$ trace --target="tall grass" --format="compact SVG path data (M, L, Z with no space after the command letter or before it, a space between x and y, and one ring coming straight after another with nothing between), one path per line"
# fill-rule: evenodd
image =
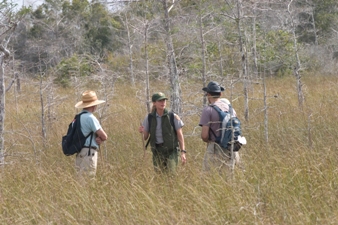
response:
M243 131L248 141L247 145L240 150L242 162L234 171L233 176L215 173L201 174L203 156L206 146L200 139L199 117L202 106L202 86L199 82L187 81L182 85L184 105L182 117L185 123L184 130L186 144L188 163L178 168L178 176L173 178L156 175L153 170L149 148L144 155L141 136L136 130L146 114L146 108L139 96L143 87L132 88L123 82L119 82L104 111L97 113L109 138L101 148L96 179L92 181L82 182L77 178L74 168L74 156L67 157L61 152L60 141L75 113L74 106L79 97L74 95L74 90L57 90L52 116L48 124L46 144L44 148L41 132L41 111L38 93L35 86L28 83L24 85L21 93L16 95L11 91L6 95L5 143L7 164L1 168L0 179L0 224L265 224L336 224L338 219L337 192L338 194L336 125L337 117L337 77L310 76L304 77L306 101L302 111L298 105L294 78L271 79L267 80L268 94L269 143L265 143L264 116L261 85L251 86L250 115L249 121L243 121L243 100L240 96L233 104L243 124ZM103 98L105 93L100 93L100 87L88 86L82 90L93 88L99 92L99 97ZM168 94L168 89L162 90L154 83L152 91L163 91ZM230 94L228 89L224 94Z

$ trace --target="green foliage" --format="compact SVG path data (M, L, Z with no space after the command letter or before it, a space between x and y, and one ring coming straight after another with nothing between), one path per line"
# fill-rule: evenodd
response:
M151 20L155 17L160 13L162 13L163 7L161 2L157 0L153 0L151 1L141 1L133 3L129 3L130 10L133 14L134 15L145 20Z
M39 6L36 10L32 12L32 16L37 19L41 19L45 18L45 14L42 6Z
M78 20L80 19L79 23L80 22L83 22L81 21L82 19L86 20L88 18L87 14L89 13L88 9L90 6L89 2L85 0L74 0L70 3L69 1L65 1L62 5L62 14L67 17L68 20L70 21L75 19Z
M119 29L121 26L119 22L109 16L109 14L107 10L102 4L98 3L93 3L95 4L91 4L91 10L84 27L86 31L85 30L85 35L86 41L90 47L90 52L93 54L98 54L102 57L105 51L113 51L117 49L120 43L114 38L114 34L115 36L114 30Z
M198 6L198 1L194 0L181 0L180 3L180 4L183 8L187 8L189 7L196 6L194 7Z
M326 1L320 0L313 0L314 5L315 5L314 9L314 13L315 21L317 29L321 31L322 34L329 32L331 27L337 22L338 16L338 10L337 12L338 2L335 0L324 0Z
M32 8L30 7L23 7L18 11L17 15L20 17L26 16L27 15L32 12Z
M129 65L129 57L126 55L118 55L116 56L112 54L108 54L107 58L106 59L107 64L109 69L115 72L127 73L127 69Z
M335 0L311 0L309 1L298 1L297 7L302 11L297 15L300 19L299 24L302 28L297 31L300 37L298 40L302 42L314 43L314 31L316 34L321 41L325 43L328 40L332 33L332 28L335 29L338 18L338 10L337 12L338 2ZM315 27L313 26L313 22L315 23ZM312 13L313 15L314 18L312 18Z
M73 76L80 77L84 76L88 76L92 74L94 70L94 68L90 62L90 59L86 57L80 57L77 55L73 55L72 57L65 59L62 60L57 66L57 76L55 80L54 79L55 83L59 84L64 87L68 87L70 83L70 78Z
M257 46L257 50L260 54L259 61L260 66L265 70L271 71L278 74L280 76L287 74L294 63L295 59L294 45L291 33L281 30L275 30L277 31L272 30L265 34L260 33L260 38L256 41Z

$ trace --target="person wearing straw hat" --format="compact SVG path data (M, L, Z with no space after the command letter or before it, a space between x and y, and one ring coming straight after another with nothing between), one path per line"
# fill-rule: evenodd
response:
M231 163L231 153L229 149L225 149L221 147L215 142L216 138L220 133L220 121L218 112L210 105L215 105L219 107L222 111L229 111L229 100L221 97L222 93L225 89L216 82L212 81L206 86L202 90L207 93L204 95L207 97L209 105L204 108L201 115L199 124L202 128L201 135L202 140L207 143L207 149L204 156L203 163L203 171L208 171L212 169L217 168L220 172L224 168ZM240 158L238 152L233 152L234 159L236 164L238 164ZM233 110L234 116L236 116L235 110Z
M161 173L166 173L175 174L178 163L178 154L180 154L182 164L186 164L186 155L184 139L182 128L184 124L177 114L170 112L166 109L166 100L168 99L161 91L152 95L152 101L153 105L152 112L146 116L142 124L139 128L139 132L143 134L145 141L149 136L149 141L153 155L153 163L155 171Z
M91 135L87 138L84 146L81 150L76 156L76 163L75 161L77 171L81 174L86 173L91 176L95 176L96 172L98 155L99 146L103 141L107 140L107 135L101 126L99 122L93 113L97 108L98 105L104 103L104 100L98 100L96 93L93 91L85 91L82 95L82 100L75 104L75 108L81 109L83 113L80 118L81 126L81 130L85 137L86 136L93 132L94 135Z

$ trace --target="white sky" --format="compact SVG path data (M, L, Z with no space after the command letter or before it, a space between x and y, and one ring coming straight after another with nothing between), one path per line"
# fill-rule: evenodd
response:
M22 6L23 5L28 6L26 7L31 6L36 6L40 5L45 1L43 0L8 0L8 2L12 1L14 3L18 4L17 7L17 8L21 8ZM109 5L109 9L112 10L116 9L115 10L119 8L119 3L115 3L118 5L112 5L114 4ZM100 2L105 2L108 0L103 0ZM90 0L89 1L90 3Z
M22 5L28 6L33 5L31 6L37 5L41 5L39 4L43 3L43 0L10 0L14 3L18 4L18 6L16 7L21 8Z

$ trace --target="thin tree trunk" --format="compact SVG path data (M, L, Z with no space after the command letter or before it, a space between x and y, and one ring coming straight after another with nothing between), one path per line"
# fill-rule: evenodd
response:
M263 81L264 97L264 123L265 139L265 140L267 144L269 140L268 133L268 114L267 97L267 92L265 76L265 72L264 71L263 77Z
M238 33L241 58L242 70L242 74L240 74L240 78L242 78L243 82L244 105L244 112L245 120L248 121L249 119L249 107L248 102L249 104L248 93L248 79L247 68L246 51L243 46L243 38L242 36L240 23L242 16L242 4L241 0L237 0L237 21L236 19Z
M168 9L167 4L167 0L162 0L164 11L164 26L166 33L166 34L167 56L168 60L169 73L171 85L171 89L172 89L170 101L171 101L171 110L177 114L181 114L182 111L181 106L181 93L179 79L174 49L171 36L170 21Z
M40 72L39 70L40 75L39 92L40 96L41 112L41 129L43 141L43 146L45 150L46 144L46 131L45 118L44 107L43 90L44 89L43 84L43 72L42 72L40 55L39 53Z
M5 56L6 58L6 53L2 52L0 52L0 163L2 166L5 162L4 155L4 135L3 137L4 129L5 111L5 94L4 75L4 66L3 64Z
M132 45L131 40L129 27L128 22L128 18L126 14L125 15L126 27L127 31L128 43L128 47L129 61L130 77L132 86L135 86L135 80L133 68L133 64L132 49Z
M0 42L0 165L4 165L5 161L4 152L4 131L5 111L5 77L4 62L5 58L8 58L10 54L9 50L6 49L8 43L10 38L9 37L7 41L3 41L4 45Z
M203 24L202 17L201 12L202 14L200 7L199 8L199 28L200 34L201 48L202 66L202 72L201 70L202 75L203 87L205 87L207 82L206 77L206 58L205 41L203 31ZM207 104L207 100L206 95L203 99L203 106L206 106Z
M151 112L150 103L150 90L149 73L149 63L148 48L147 50L148 44L148 31L149 25L147 20L145 25L144 32L144 40L145 58L145 65L146 85L146 97L147 101L146 104L147 108L147 112L149 113Z
M220 77L223 77L223 61L222 48L222 44L220 36L219 37L219 33L217 30L216 33L218 44L219 55L220 67L219 65L220 69L219 67L220 73L219 71Z
M312 11L311 12L311 16L313 29L315 40L315 42L314 40L316 46L318 46L318 40L316 28L314 14L314 10L312 6L311 7Z
M255 78L258 78L258 64L257 55L256 38L256 8L254 5L253 14L254 14L253 19L253 36L252 40L253 44L252 51L254 66L254 70Z
M302 84L300 71L301 65L301 64L298 52L298 47L295 29L296 29L295 26L294 21L290 8L293 1L294 0L291 0L288 5L288 12L290 16L291 20L292 30L293 35L294 47L295 54L296 64L293 71L296 78L296 86L297 90L299 107L302 109L303 107L304 99L304 95L302 89L303 84Z

